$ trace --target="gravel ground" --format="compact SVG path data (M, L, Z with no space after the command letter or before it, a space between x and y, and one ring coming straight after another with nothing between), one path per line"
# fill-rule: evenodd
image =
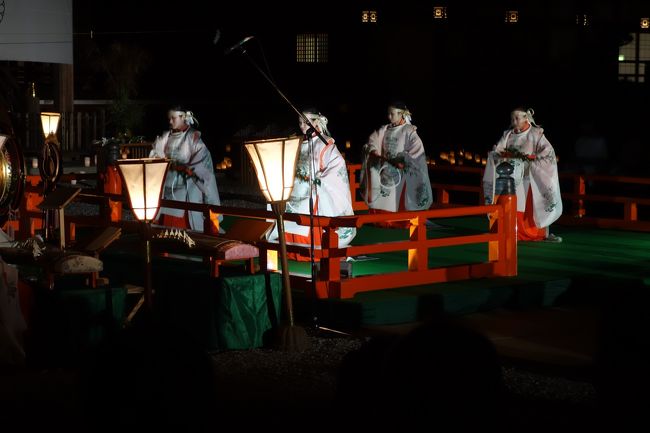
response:
M371 336L362 338L333 336L311 331L310 335L311 347L302 353L294 353L265 349L258 349L243 351L227 351L211 354L215 369L221 402L228 412L237 418L248 411L264 417L266 423L275 423L277 427L283 426L284 418L280 415L290 408L293 413L312 414L315 407L322 413L331 413L329 422L338 422L341 412L339 402L340 369L349 354L356 353L371 341ZM517 366L510 365L500 367L505 389L503 416L503 427L526 431L546 431L558 425L593 426L598 418L598 402L596 390L592 383L544 373L539 371L532 372ZM299 417L300 426L310 422L310 416ZM362 405L348 409L363 411ZM316 427L325 425L324 420Z
M263 427L293 431L287 423L299 430L309 429L321 431L344 422L355 412L363 418L363 406L341 407L337 398L341 366L347 355L356 352L369 342L370 338L342 337L310 331L310 349L297 353L268 349L234 350L208 354L215 385L213 390L206 387L208 375L199 361L203 358L196 348L171 336L150 339L151 345L139 340L136 346L128 344L78 369L69 368L4 370L0 377L0 420L9 425L19 420L24 432L41 425L65 427L67 431L104 431L128 425L149 424L148 415L155 413L162 424L185 426L184 431L207 431L224 424L236 423L245 429ZM598 404L594 386L589 383L508 366L501 369L508 396L503 409L508 421L503 424L519 431L547 431L557 426L596 427ZM103 420L105 429L87 428L107 415L114 418ZM126 410L144 405L142 418ZM29 418L36 411L44 417ZM167 346L161 347L161 341L167 342Z
M292 387L291 394L308 394L315 390L321 395L331 399L334 395L338 379L339 366L345 356L352 351L358 350L372 337L329 337L315 336L312 331L310 338L311 346L307 351L295 353L268 349L237 350L212 353L217 378L225 384L232 384L239 388L230 391L237 394L245 394L258 387L275 387L284 388L288 391ZM523 368L510 365L501 367L507 389L514 395L526 398L554 401L569 404L580 404L591 405L596 403L596 391L592 383L558 376L529 371ZM245 378L245 383L240 381Z

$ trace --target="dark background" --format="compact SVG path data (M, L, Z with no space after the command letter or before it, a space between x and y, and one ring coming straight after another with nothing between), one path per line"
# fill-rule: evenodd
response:
M259 131L269 124L271 132L297 131L297 116L248 60L263 68L297 107L315 106L330 119L330 130L340 146L349 139L353 148L347 159L357 160L360 148L371 131L386 122L386 105L398 98L407 103L430 156L442 150L461 149L483 152L490 148L508 125L510 110L519 105L536 109L536 118L560 156L570 157L581 122L592 119L614 148L634 145L643 153L648 146L640 132L648 117L648 84L618 82L618 48L639 30L639 18L650 15L649 1L552 1L488 2L458 1L440 2L423 0L303 2L301 6L276 2L155 2L115 0L108 2L74 1L75 99L102 99L111 97L104 62L118 69L136 65L132 98L144 103L144 117L138 133L151 139L167 127L166 109L179 102L197 115L207 145L217 154L240 131ZM308 32L329 34L329 62L322 64L296 64L296 34ZM256 37L246 43L247 57L237 50L226 56L223 51L250 34ZM374 24L361 22L361 10L376 10L380 19ZM447 6L447 20L433 20L433 6ZM505 24L505 10L519 10L519 23ZM576 25L576 13L589 15L589 26ZM121 55L110 54L117 45Z

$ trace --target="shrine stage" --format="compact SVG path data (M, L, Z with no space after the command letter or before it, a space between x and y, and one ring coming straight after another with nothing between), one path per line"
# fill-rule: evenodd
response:
M518 242L518 275L514 277L496 277L438 283L357 293L352 299L312 299L294 288L295 318L308 325L315 314L320 325L352 331L361 327L390 325L419 322L438 314L459 315L493 310L498 308L519 309L600 303L627 290L647 290L650 283L650 233L553 225L552 232L564 238L562 243ZM363 275L387 273L407 269L407 253L403 251L355 258L351 263L351 278ZM485 260L487 245L476 244L429 249L429 267L435 267ZM427 237L443 237L469 234L483 230L486 218L480 216L438 220L429 227ZM408 230L364 226L358 232L352 244L408 239ZM310 275L310 262L289 261L291 274ZM243 266L237 262L224 265L225 277L243 274ZM188 267L187 263L158 260L153 266L177 266ZM207 268L194 261L193 272L207 272ZM104 258L110 271L110 254ZM227 217L223 224L227 231L230 222Z
M362 335L365 331L384 327L413 325L439 315L466 316L497 311L519 312L542 308L594 306L598 309L615 304L622 299L645 299L649 295L650 273L650 234L590 228L553 226L553 232L563 238L563 243L522 242L518 244L518 275L514 277L493 277L362 292L349 299L314 299L294 289L294 313L299 324L311 327L315 316L320 326ZM154 308L209 350L242 349L262 346L264 333L282 318L280 278L278 274L248 274L243 261L222 263L219 279L212 278L209 266L199 257L153 257ZM143 259L137 235L128 234L115 242L102 254L105 269L102 273L114 288L143 284ZM351 279L361 275L379 274L407 268L407 253L403 252L357 257L351 263ZM434 248L429 254L429 266L450 266L458 263L485 260L487 244ZM428 228L428 237L444 237L471 233L483 229L485 217L465 217L437 221ZM399 240L408 237L408 230L363 226L353 243ZM289 262L291 274L310 274L309 262ZM112 301L126 302L114 311L127 311L134 301L133 297L121 293ZM229 222L226 218L224 225L227 231Z
M350 299L325 299L314 302L297 294L297 307L305 319L315 311L321 325L344 329L418 322L439 314L461 315L503 308L514 309L603 303L630 290L648 291L650 282L650 233L552 225L552 232L564 238L562 243L518 242L518 275L514 277L497 277L438 283L359 293ZM429 267L435 267L485 260L487 245L465 245L429 249ZM407 253L382 253L351 261L352 278L363 275L384 273L407 268ZM465 217L437 221L428 230L428 238L462 235L480 231L485 224L485 217ZM408 230L364 226L358 233L352 244L408 239ZM291 273L310 274L310 262L290 262Z

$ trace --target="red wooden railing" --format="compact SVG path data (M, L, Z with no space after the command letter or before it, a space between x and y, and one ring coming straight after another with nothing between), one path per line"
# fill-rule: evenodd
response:
M311 294L314 290L316 298L350 298L361 292L466 279L500 276L516 276L517 268L514 196L504 196L498 205L447 208L416 212L398 212L390 215L378 214L328 218L320 217L315 224L324 228L323 245L314 251L314 258L321 262L321 272L314 285L310 276L291 275L292 286L300 288ZM411 220L410 239L338 248L338 237L336 231L337 227L357 227L391 220ZM351 278L340 278L341 258L400 251L407 251L408 265L406 270ZM426 220L488 214L490 212L497 223L483 233L427 239ZM482 262L431 268L428 262L428 255L431 248L476 244L487 243L489 247L486 260ZM286 214L285 218L301 225L309 225L308 215ZM309 256L309 248L297 245L287 245L287 251ZM259 244L263 250L278 250L277 244L265 242Z
M564 203L564 213L558 222L565 225L580 225L631 230L650 231L650 187L650 178L572 173L559 173L562 186L562 196ZM451 180L445 183L432 182L432 188L436 197L433 205L458 204L454 197L456 193L474 193L476 205L484 202L481 180L483 171L481 167L447 166L436 165L428 167L431 174L447 175ZM349 165L348 170L354 211L367 209L365 202L360 199L358 177L362 165ZM610 205L611 213L619 213L621 217L601 216L588 209L590 204L601 203ZM616 191L605 194L593 192L607 187ZM639 196L634 196L627 191L635 188L640 191ZM645 215L638 208L645 208L649 210Z
M319 298L350 298L359 292L464 279L497 276L514 276L517 272L514 196L502 196L498 204L485 206L448 207L417 212L399 212L391 214L360 215L332 218L318 217L314 223L324 229L323 245L314 252L314 257L321 262L321 272L313 284L310 276L291 275L291 279L295 287ZM411 224L409 240L382 242L338 248L337 227L360 227L369 224L395 220L409 220ZM66 216L67 234L74 238L75 225L93 226L118 225L127 230L135 230L139 227L137 221L123 221L110 203L126 205L126 197L122 194L107 192L98 187L97 191L78 195L78 199L100 204L100 216ZM340 258L399 251L407 252L407 269L378 275L369 275L352 278L340 278ZM492 214L494 224L483 233L427 239L426 222L430 217L435 219ZM486 261L433 268L429 266L428 257L430 248L487 243ZM21 239L32 235L42 223L42 214L37 208L40 187L37 176L30 176L27 192L33 195L31 200L25 199L21 207L20 225L14 229ZM162 206L203 212L207 217L210 211L239 218L274 220L274 214L269 211L198 204L168 200L162 200ZM260 268L265 269L269 268L268 252L279 250L279 244L260 240L257 245L260 249ZM307 226L311 223L308 215L286 214L284 219ZM308 247L287 244L287 251L310 257L310 251Z

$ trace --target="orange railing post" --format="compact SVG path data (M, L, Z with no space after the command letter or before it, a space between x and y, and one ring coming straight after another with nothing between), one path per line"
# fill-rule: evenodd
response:
M357 179L357 173L359 173L363 165L360 164L348 164L347 166L349 183L352 202L352 206L354 211L363 210L367 210L368 206L364 200L357 200L358 195L357 194L360 187L360 183Z
M26 186L23 200L21 200L20 211L20 224L19 231L21 239L26 239L35 235L36 230L42 229L44 225L44 221L42 217L42 212L38 207L44 198L42 192L39 188L41 181L40 176L34 175L28 175L26 178ZM39 215L37 218L35 215Z
M409 271L422 271L428 269L428 249L425 243L427 239L426 224L427 219L423 217L419 217L411 220L411 225L409 229L410 235L410 240L415 243L416 248L408 250L408 267Z
M514 180L511 176L514 170L513 166L507 162L503 162L495 168L498 175L495 184L495 198L496 204L500 205L499 215L496 219L493 214L490 217L490 229L492 233L498 233L498 241L489 243L489 260L498 262L497 274L503 276L517 276L517 220L516 216L517 208L517 202L515 190Z
M106 171L102 174L103 178L103 190L105 193L121 195L122 193L122 185L121 180L117 166L114 164L108 164L106 167ZM109 222L116 222L122 220L122 202L113 200L109 198L108 200Z
M317 284L316 293L312 294L319 298L326 297L340 297L340 263L341 257L333 256L329 252L338 248L338 235L335 228L328 226L325 229L322 239L322 249L328 251L327 255L320 259L322 267L321 270L321 276L317 276L317 282L321 279L328 282L327 293L324 293L322 289Z
M577 175L574 180L574 193L580 197L584 197L586 193L585 180L583 175ZM581 218L585 216L584 200L583 198L579 198L574 201L574 207L573 212L576 217Z
M98 182L97 189L99 193L103 192L109 195L107 202L108 209L103 210L103 216L108 224L119 222L122 218L122 209L123 205L121 200L114 200L110 198L111 194L116 195L122 195L122 182L117 165L117 161L120 157L120 144L111 142L102 147L101 162L98 166L97 177Z
M440 204L449 204L449 193L446 189L442 188L438 188L437 191L437 203Z
M624 213L624 220L627 222L634 222L638 220L638 214L637 203L635 202L630 201L625 204Z
M501 194L496 203L504 207L503 215L500 219L502 222L502 231L503 241L498 241L502 246L499 253L499 261L504 263L503 276L517 276L517 220L516 216L517 210L517 200L515 194ZM505 257L501 257L503 254Z

